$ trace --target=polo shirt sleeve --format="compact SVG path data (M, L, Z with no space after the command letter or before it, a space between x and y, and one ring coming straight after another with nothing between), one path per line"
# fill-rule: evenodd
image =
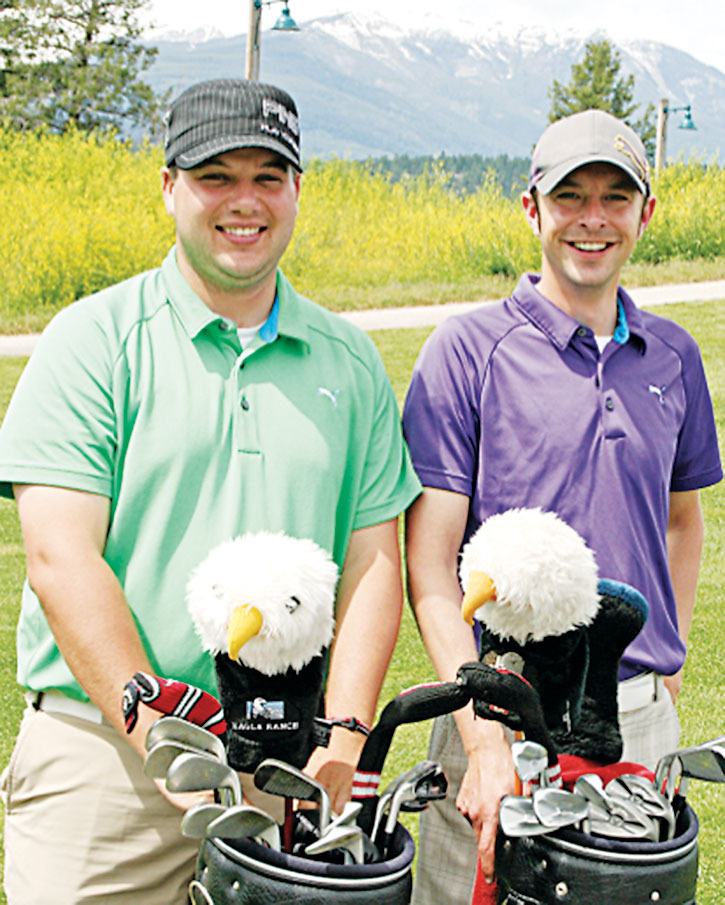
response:
M355 530L384 522L396 517L407 508L420 493L421 487L412 465L406 444L403 438L398 407L393 390L377 351L371 343L373 355L370 364L374 404L372 426L367 442L360 484L360 491L352 528Z
M700 353L694 340L687 335L688 342L680 351L682 366L682 378L685 392L686 408L679 434L670 487L671 491L680 492L703 488L721 481L723 474L719 452L713 408Z
M471 496L476 475L480 433L479 393L477 389L480 362L474 361L463 339L456 318L451 318L440 326L426 342L416 363L405 402L403 418L404 432L416 471L423 485Z
M56 316L41 337L16 387L0 431L0 495L12 497L12 483L50 485L111 496L113 467L116 447L116 425L113 400L113 370L105 331L94 314L91 304L85 302L72 305Z

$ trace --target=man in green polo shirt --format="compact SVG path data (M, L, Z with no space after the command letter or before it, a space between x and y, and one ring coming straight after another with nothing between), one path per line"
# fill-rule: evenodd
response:
M188 573L220 542L247 531L270 530L313 539L331 553L341 570L326 697L326 715L371 721L397 633L402 601L396 519L420 491L401 436L396 403L379 358L367 336L296 293L277 266L293 233L300 187L299 126L294 101L272 85L221 79L196 85L179 96L168 113L162 183L164 202L176 225L177 241L162 266L69 306L48 327L16 389L0 434L0 492L17 498L28 569L18 633L18 676L30 702L6 776L6 890L13 905L77 905L86 901L154 905L184 904L197 846L180 836L180 812L199 798L173 795L143 774L144 736L154 716L148 708L126 737L121 710L122 687L137 670L183 680L216 694L213 660L202 650L183 602ZM345 803L364 737L341 727L333 729L330 746L314 753L306 769L327 784L335 808Z

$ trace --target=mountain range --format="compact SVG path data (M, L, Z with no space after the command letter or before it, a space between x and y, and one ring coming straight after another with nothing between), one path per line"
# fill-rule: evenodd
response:
M572 63L581 59L586 41L608 37L599 31L585 37L572 34L553 35L530 27L513 32L481 35L434 29L405 29L379 18L347 13L310 20L299 33L263 32L260 78L287 89L298 103L303 129L303 156L360 158L393 155L466 154L527 156L546 123L549 106L547 91L554 78L567 83ZM697 131L679 130L682 113L670 113L667 134L668 159L688 157L725 162L725 73L675 48L651 41L613 42L621 55L623 73L635 75L636 100L643 106L666 96L671 107L690 103ZM162 34L152 42L160 51L146 77L157 91L171 89L173 96L195 81L208 78L244 76L246 36L218 37L210 27L191 34Z

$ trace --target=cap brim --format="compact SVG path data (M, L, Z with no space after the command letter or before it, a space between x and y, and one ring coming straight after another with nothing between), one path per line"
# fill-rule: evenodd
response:
M191 152L184 153L177 156L168 165L172 164L183 170L188 170L200 165L210 158L233 150L245 148L259 148L269 150L278 154L288 162L299 172L303 172L301 165L288 147L272 138L266 138L262 136L251 138L247 136L232 136L210 140L200 145Z
M549 170L540 180L530 182L530 189L535 188L541 195L547 195L569 174L580 167L594 163L607 163L617 167L629 176L643 195L649 195L649 188L642 180L633 167L629 167L620 160L600 155L588 155L568 160Z

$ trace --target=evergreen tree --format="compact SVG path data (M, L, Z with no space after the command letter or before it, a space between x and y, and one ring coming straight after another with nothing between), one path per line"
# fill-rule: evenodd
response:
M141 75L152 63L157 51L140 44L141 26L137 16L149 0L6 0L0 4L0 116L17 129L28 130L45 127L60 132L72 127L84 130L118 130L123 124L157 127L161 102Z
M635 80L632 74L625 77L621 73L621 56L608 40L589 41L585 46L583 60L572 65L570 81L565 85L554 79L548 93L552 102L549 117L550 122L587 109L599 109L607 111L625 122L640 135L651 161L654 156L656 133L654 105L650 103L640 118L633 118L640 105L634 101Z

